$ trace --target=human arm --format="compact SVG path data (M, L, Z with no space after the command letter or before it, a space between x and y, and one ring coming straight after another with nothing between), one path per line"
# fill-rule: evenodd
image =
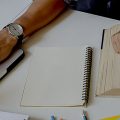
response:
M46 25L51 21L58 15L62 12L65 7L64 2L64 0L34 0L34 1L28 9L24 14L14 21L14 23L17 23L21 25L22 27L23 25L24 31L24 37L31 35L31 34L41 28ZM0 62L7 58L10 54L15 46L17 42L17 39L11 35L9 34L7 30L4 29L0 31Z

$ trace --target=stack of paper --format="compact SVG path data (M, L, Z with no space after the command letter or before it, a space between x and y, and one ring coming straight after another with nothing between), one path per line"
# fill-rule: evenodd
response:
M27 115L20 114L8 112L4 112L0 111L0 120L28 120L29 118L29 116Z

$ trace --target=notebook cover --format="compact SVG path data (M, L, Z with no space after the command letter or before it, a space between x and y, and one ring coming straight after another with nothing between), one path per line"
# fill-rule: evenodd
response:
M2 80L14 67L23 59L25 54L24 53L23 49L18 49L18 50L14 52L12 56L2 63L0 65L0 69L1 67L0 72L0 80Z
M82 49L78 48L59 48L49 47L41 48L37 47L34 52L34 54L31 60L31 61L25 87L23 94L23 97L21 103L22 106L71 106L75 106L84 105L84 104L86 100L86 90L88 86L86 84L84 76L85 59L86 52L86 48Z

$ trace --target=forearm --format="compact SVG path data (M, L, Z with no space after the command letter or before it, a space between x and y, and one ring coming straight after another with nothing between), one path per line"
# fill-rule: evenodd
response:
M19 25L23 26L24 32L24 37L31 35L32 33L44 26L54 19L64 8L65 7L64 2L64 0L34 0L34 1L28 9L24 14L14 21L16 23L21 24ZM2 29L0 32L0 62L4 61L10 54L15 49L13 49L16 45L17 44L17 40L14 36L10 35L8 31L6 29Z
M20 17L16 20L15 19L15 23L17 23L21 25L22 27L23 25L24 31L24 36L28 36L34 32L47 24L51 21L63 10L65 6L64 4L64 0L34 0L34 1L25 13Z

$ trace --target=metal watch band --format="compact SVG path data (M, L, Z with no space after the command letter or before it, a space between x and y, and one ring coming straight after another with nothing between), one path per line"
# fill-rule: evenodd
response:
M10 32L9 26L12 24L13 24L15 23L11 23L7 25L2 29L7 29L8 33L17 39L17 44L16 45L17 47L22 45L22 41L24 37L23 34L19 35L20 36L14 35ZM21 27L22 27L22 26L21 25Z

